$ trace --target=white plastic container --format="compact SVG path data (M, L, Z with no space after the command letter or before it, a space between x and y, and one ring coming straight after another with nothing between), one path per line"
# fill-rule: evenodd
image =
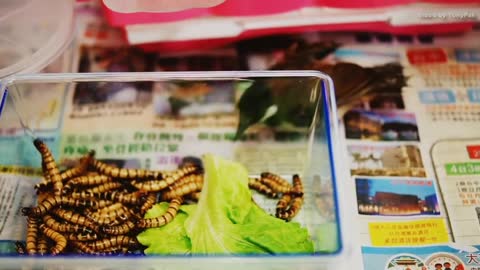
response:
M84 257L77 255L31 257L12 254L0 256L0 269L21 269L46 267L52 269L263 269L350 269L354 252L351 237L352 228L349 221L350 211L345 206L342 168L337 127L337 120L332 80L326 74L310 71L259 71L232 72L102 73L17 75L3 80L0 97L8 90L12 104L22 120L23 126L29 130L24 137L26 143L20 151L25 154L12 157L11 164L19 166L30 164L32 156L36 156L34 165L40 169L39 156L30 140L37 136L43 137L48 132L60 134L59 146L49 145L52 149L66 149L65 135L69 127L82 129L88 135L105 130L120 130L126 134L134 129L157 130L151 127L142 128L138 122L149 117L147 113L155 114L155 95L144 104L145 114L135 121L126 116L107 118L90 119L86 128L81 128L83 122L67 123L72 111L71 103L81 104L75 91L97 91L96 87L118 87L119 83L148 82L165 89L187 83L198 82L209 85L215 82L230 85L222 90L236 92L234 106L238 101L238 94L243 95L243 89L261 81L265 83L271 93L291 97L314 110L300 118L306 120L303 124L287 125L266 126L262 124L256 124L249 127L246 132L251 135L258 135L254 141L227 142L206 150L197 143L188 144L186 155L200 155L209 152L242 162L252 175L257 175L265 168L277 168L271 171L286 176L298 173L303 177L305 193L305 203L299 215L294 219L308 229L316 248L315 254L295 254L260 256L241 256L233 255L211 256L142 256ZM40 112L45 110L46 105L30 103L27 97L40 85L43 90L47 84L53 89L67 89L61 106L63 114L57 128L44 129L41 120L37 119ZM274 145L278 155L297 155L300 161L287 167L275 166L275 156L260 158L252 163L235 154L246 149L254 149L263 154ZM15 214L10 225L18 226L17 231L26 231L24 217L20 215L20 207L30 206L25 204L16 206L11 212ZM329 196L324 188L328 186L332 188L330 209L321 209L317 201ZM64 152L53 150L56 160L60 160ZM294 139L282 137L276 134L295 134ZM191 115L191 109L188 116L177 115L173 123ZM100 147L97 152L97 158L106 157ZM260 104L258 99L251 103L252 108ZM284 105L277 104L277 111L285 109ZM206 117L201 110L195 117ZM194 130L185 127L185 135ZM172 118L159 116L164 122ZM3 118L0 111L0 126ZM199 106L212 104L208 102ZM296 109L290 112L295 115ZM161 166L153 166L156 170ZM237 112L230 115L238 116ZM274 136L267 136L273 132ZM223 111L225 106L220 106Z
M74 16L74 0L2 0L0 7L0 79L12 74L19 73L27 73L38 72L52 61L62 52L71 40L73 32Z

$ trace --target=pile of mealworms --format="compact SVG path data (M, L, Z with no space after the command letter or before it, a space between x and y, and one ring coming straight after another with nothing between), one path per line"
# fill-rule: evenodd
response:
M17 252L22 255L48 255L71 254L106 255L128 254L141 252L143 247L135 240L138 233L145 229L163 226L172 221L183 203L198 201L203 185L203 167L190 161L182 163L177 170L163 171L118 168L95 159L95 153L91 151L80 159L76 166L61 172L52 154L44 142L36 138L33 143L42 157L43 180L35 186L38 197L38 206L22 208L22 214L27 217L27 227L26 242L16 242ZM249 187L271 198L280 198L277 204L276 217L289 221L299 212L303 202L303 187L299 175L293 175L293 185L278 175L266 172L258 178L249 178ZM169 206L164 215L156 218L144 219L144 214L157 203L163 201L169 202Z

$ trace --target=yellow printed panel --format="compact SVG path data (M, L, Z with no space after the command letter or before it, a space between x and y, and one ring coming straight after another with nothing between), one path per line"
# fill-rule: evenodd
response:
M429 244L442 243L448 242L449 238L446 226L443 219L423 219L423 220L403 222L373 222L369 223L369 230L372 246L409 246Z
M14 174L30 176L42 176L42 170L38 168L25 167L21 166L0 165L0 174Z

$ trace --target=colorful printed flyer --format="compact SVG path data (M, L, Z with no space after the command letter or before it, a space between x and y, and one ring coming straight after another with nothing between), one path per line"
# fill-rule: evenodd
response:
M455 242L470 244L474 244L479 243L480 239L480 180L478 176L480 173L480 139L465 140L460 139L456 140L448 140L440 141L433 146L431 154L434 163L440 189L444 201L448 212L450 224Z

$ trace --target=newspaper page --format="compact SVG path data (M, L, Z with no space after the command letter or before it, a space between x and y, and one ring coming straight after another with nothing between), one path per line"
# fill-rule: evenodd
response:
M358 210L355 218L359 227L359 243L362 247L364 269L477 269L479 253L477 247L467 246L478 244L479 225L477 169L478 165L476 161L479 142L478 119L479 50L471 47L454 48L459 38L478 39L478 33L474 32L467 37L440 38L440 45L419 43L380 45L372 37L365 45L341 35L328 36L320 34L311 34L287 39L283 48L273 49L266 53L261 50L251 52L247 62L251 69L270 69L300 66L293 59L284 60L289 57L312 61L308 67L330 73L335 82L341 127L345 141L345 149L351 176L349 190L354 192L351 205ZM357 89L339 80L346 79L331 71L329 65L343 66L345 62L357 64L372 74L386 65L394 63L400 66L400 73L391 70L380 74L392 82L400 79L400 84L364 83L369 78L357 68L355 76L350 72L347 81L360 85ZM352 102L342 102L342 89L354 89L361 92L369 88L374 91L365 91ZM334 51L314 60L315 56L321 54L332 40L341 44ZM292 46L299 39L301 44ZM383 79L376 77L377 82Z
M405 108L415 114L418 132L421 143L420 148L428 177L434 180L436 184L438 200L445 210L441 209L447 217L445 226L449 232L448 238L444 239L448 246L436 245L414 249L406 246L393 249L370 247L363 247L363 253L365 269L478 269L478 249L474 245L479 243L480 230L477 207L479 202L478 197L476 163L479 132L477 91L480 84L479 60L478 56L480 52L475 46L456 48L453 38L450 43L445 44L441 47L435 46L409 47L404 49L402 56L406 74L409 78L408 85L402 89Z

